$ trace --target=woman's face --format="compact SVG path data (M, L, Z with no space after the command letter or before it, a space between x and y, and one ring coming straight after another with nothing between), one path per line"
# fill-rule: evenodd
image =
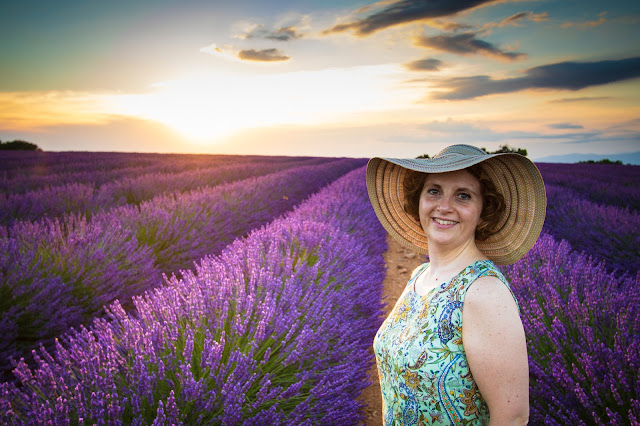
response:
M480 182L466 170L460 170L443 173L432 173L427 176L420 196L419 209L419 214L421 225L427 236L429 245L453 248L459 247L469 242L475 242L475 230L479 223L483 205L481 193Z

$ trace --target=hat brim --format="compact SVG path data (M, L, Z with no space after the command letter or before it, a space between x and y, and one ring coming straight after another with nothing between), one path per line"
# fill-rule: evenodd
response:
M374 158L370 160L367 166L366 178L369 198L379 220L389 234L404 246L416 252L428 254L428 241L421 224L404 210L404 201L403 180L408 169L426 173L440 173L464 169L474 164L483 163L483 168L504 198L506 207L496 232L483 241L476 240L476 246L491 260L497 264L513 264L530 250L541 232L546 212L546 193L543 180L537 167L527 158L518 154L504 153L505 154L457 155L426 159L408 159Z

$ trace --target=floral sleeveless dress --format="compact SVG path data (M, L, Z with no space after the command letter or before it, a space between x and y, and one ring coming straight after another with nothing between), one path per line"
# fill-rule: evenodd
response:
M420 296L415 291L414 283L417 277L430 266L427 262L416 269L392 311L379 330L374 340L374 348L382 392L384 425L480 425L489 423L489 411L470 372L462 340L462 309L467 289L478 278L484 276L496 276L511 290L504 276L490 260L480 260L465 268L455 277L430 291L426 296Z

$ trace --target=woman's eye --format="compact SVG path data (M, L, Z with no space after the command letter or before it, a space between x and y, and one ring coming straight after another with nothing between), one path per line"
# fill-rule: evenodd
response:
M438 190L434 188L430 188L432 189L428 189L427 192L430 195L436 195L438 194Z
M470 200L471 198L470 194L464 193L460 193L459 196L462 200Z

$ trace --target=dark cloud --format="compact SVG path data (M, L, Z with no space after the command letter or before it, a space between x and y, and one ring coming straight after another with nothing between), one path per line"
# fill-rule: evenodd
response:
M467 32L461 34L430 36L422 36L415 39L414 42L416 46L431 48L436 50L463 55L480 54L494 57L505 60L516 60L527 56L522 53L505 51L500 49L488 42L477 39L475 33Z
M238 57L243 60L256 61L268 62L281 61L286 61L290 59L290 57L286 55L279 50L274 48L269 49L257 50L254 49L242 50L238 53Z
M406 68L412 71L438 71L443 65L443 61L433 58L427 58L423 59L414 61L404 64L405 68Z
M556 129L581 129L585 128L581 125L569 123L556 123L548 125L549 128Z
M246 39L265 39L277 41L289 41L301 38L303 37L303 34L299 33L294 26L290 26L284 27L274 30L268 30L263 26L261 25L256 27L242 37Z
M541 66L528 69L523 77L495 80L487 76L478 76L455 78L444 81L442 87L447 90L433 96L437 99L458 100L469 99L492 94L516 92L527 89L542 89L575 90L640 77L640 56L618 60L607 60L595 62L564 62Z
M462 11L474 8L497 0L461 0L457 1L445 0L400 0L379 11L375 12L364 18L350 22L336 25L329 29L324 31L325 34L341 32L352 30L356 35L365 36L392 26L414 22L430 18L436 18L450 16Z

